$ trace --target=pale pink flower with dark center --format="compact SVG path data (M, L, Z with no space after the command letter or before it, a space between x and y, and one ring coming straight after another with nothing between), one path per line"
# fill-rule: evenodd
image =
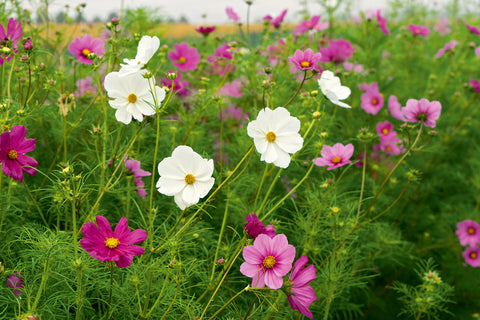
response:
M172 64L182 71L191 71L195 70L197 66L201 59L196 48L192 47L189 47L188 43L184 42L178 44L174 44L174 51L170 51L168 55L169 59L171 60Z
M440 102L436 101L431 102L426 99L417 100L413 99L408 99L406 105L402 110L402 112L407 122L422 122L425 126L433 128L436 126L436 121L439 117L441 113L441 106Z
M0 135L0 160L2 172L6 175L20 182L23 182L23 171L33 176L37 173L36 166L37 168L38 163L35 159L29 156L25 155L25 153L35 150L35 143L36 139L25 139L26 131L25 126L21 125L19 126L14 126L10 132L5 132Z
M409 24L409 29L412 34L412 35L417 36L428 36L428 35L430 31L428 27L426 27L418 25Z
M472 33L476 35L480 35L480 31L477 27L470 25L466 23L465 24L466 28Z
M460 241L460 244L464 246L468 245L473 247L480 243L480 225L476 221L470 220L465 220L458 223L457 226L456 234Z
M304 268L304 267L308 262L307 256L303 255L295 262L288 280L285 285L287 293L288 300L292 309L296 309L302 314L313 320L313 316L308 307L317 299L313 288L308 284L316 278L316 270L314 265L310 265Z
M144 241L147 237L147 231L140 229L131 231L128 226L126 217L122 217L115 228L113 232L110 224L106 218L102 216L96 216L97 226L92 222L88 222L83 225L81 230L84 236L80 241L81 246L85 250L94 258L103 262L108 261L114 261L119 268L127 267L131 265L134 256L142 255L146 249L139 246L133 245Z
M89 64L93 64L92 60L88 58L89 53L93 53L98 56L102 56L105 52L105 48L103 40L100 38L93 38L91 35L87 34L82 37L83 38L77 37L69 44L68 50L71 54L75 55L78 61L82 63Z
M239 15L234 11L232 7L227 7L226 10L227 15L229 18L229 19L238 24L241 24L241 21Z
M134 182L137 187L137 192L141 197L145 199L146 195L147 194L145 189L144 188L145 184L142 180L142 177L149 176L151 175L151 173L140 168L141 164L141 162L137 160L132 159L132 158L129 159L128 160L126 156L124 160L125 164L125 167L131 172L134 177Z
M350 159L352 156L354 151L354 147L352 143L345 145L341 143L337 143L332 146L324 145L321 151L321 156L313 160L316 166L328 166L327 170L331 170L345 165L351 163Z
M246 218L247 222L244 228L245 231L250 237L255 238L260 234L264 234L272 238L275 236L275 230L273 226L271 225L264 226L263 222L259 221L259 220L255 213L251 213L253 214L247 214Z
M390 33L390 32L387 27L387 19L382 16L381 15L381 11L379 8L376 12L377 24L380 29L385 35L389 35Z
M441 35L443 36L451 32L451 29L449 28L450 24L449 20L447 18L443 17L441 17L439 21L435 24L434 29L436 31Z
M455 40L453 40L449 42L435 54L434 58L439 58L445 54L445 53L449 51L453 51L453 49L457 44L458 42Z
M368 114L376 115L383 106L384 101L383 97L379 91L377 82L374 82L370 85L365 83L358 86L360 89L365 91L361 97L361 108L365 110Z
M480 267L480 249L477 245L473 247L466 247L466 248L462 254L465 259L466 263L473 267Z
M336 64L339 64L349 59L352 55L355 50L349 41L342 39L337 39L339 40L334 40L329 43L328 47L324 48L320 48L321 57L319 61L323 63L332 62Z
M271 289L278 289L282 287L283 283L283 276L287 274L292 268L292 263L295 257L295 247L289 244L287 238L284 234L279 234L272 238L264 234L259 234L256 238L253 245L246 246L243 250L243 257L245 261L240 267L240 272L247 277L252 277L251 287L256 288L263 288L265 285Z
M309 48L304 51L303 51L297 49L294 54L293 56L288 57L289 61L293 63L296 67L297 69L302 70L311 70L315 68L320 60L322 54L318 53L314 53L312 49Z

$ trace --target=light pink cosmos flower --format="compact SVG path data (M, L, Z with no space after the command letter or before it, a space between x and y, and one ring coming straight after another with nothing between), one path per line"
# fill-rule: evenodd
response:
M477 27L470 25L466 23L465 24L466 28L472 33L476 35L480 35L480 31Z
M474 79L469 79L470 86L472 87L475 92L480 93L480 84L478 80Z
M368 114L376 115L380 110L383 107L384 101L383 97L379 91L377 82L374 82L370 85L364 83L357 86L361 89L365 91L361 97L361 108L365 110Z
M389 98L388 103L388 108L392 116L393 117L399 120L404 121L405 121L405 118L402 112L402 108L400 103L398 101L397 97L393 95L392 94Z
M82 96L85 95L90 96L95 92L97 91L97 86L93 85L92 78L89 76L85 77L87 78L77 80L76 82L76 86L78 90L74 92L74 95L78 97L78 96Z
M298 36L301 35L310 30L313 30L319 22L319 21L321 17L320 15L313 15L310 20L305 20L295 27L293 34L294 36Z
M473 247L480 243L480 225L476 221L470 220L465 220L458 223L457 226L456 234L460 241L460 244L464 246L468 245Z
M436 31L441 35L443 36L451 32L451 29L449 28L450 24L449 20L445 17L441 17L439 21L435 24L434 29Z
M381 140L384 139L389 139L395 136L396 136L396 132L393 130L394 128L393 124L388 121L383 121L385 122L381 122L377 123L376 129L378 134L379 135Z
M321 151L321 156L313 160L316 166L328 166L327 170L331 170L345 165L351 163L350 159L352 156L354 151L354 147L352 143L345 145L341 143L337 143L332 146L324 145Z
M218 95L224 95L238 98L243 96L243 94L241 90L244 86L241 82L241 80L239 79L234 79L233 81L225 83L223 87L218 91Z
M259 234L264 234L270 237L271 238L275 237L275 230L273 226L271 225L264 226L263 222L259 221L259 220L255 213L251 213L253 214L247 214L246 218L247 222L244 228L245 232L251 237L253 238L257 238Z
M141 162L137 160L131 159L133 158L127 159L127 155L124 160L125 163L125 167L131 172L134 177L134 182L137 187L137 192L141 197L145 199L147 193L145 189L144 188L145 184L142 180L142 177L151 175L151 173L140 168Z
M441 106L440 102L436 101L431 102L424 98L420 100L411 99L407 100L406 106L401 110L407 122L422 122L425 126L433 128L436 126L436 121L439 117L441 113Z
M449 42L435 54L434 58L439 58L444 55L447 51L452 51L453 49L458 43L456 40L453 40Z
M412 34L412 35L417 36L428 36L428 35L430 31L428 27L426 27L418 25L409 24L409 29Z
M390 32L387 27L387 19L382 16L381 15L381 11L379 8L376 12L377 24L380 29L385 35L389 35L390 33Z
M271 289L278 289L282 287L283 283L283 277L291 270L293 261L295 257L295 246L288 244L287 237L283 234L279 234L272 238L265 234L259 234L255 240L253 245L246 246L243 250L243 257L245 261L240 267L240 272L247 277L252 277L251 287L256 288L263 288L265 285Z
M23 34L21 26L21 22L19 22L13 18L9 18L6 33L4 28L0 23L0 47L6 47L11 48L14 54L18 53L18 42L21 38ZM0 64L1 66L4 62L5 55L3 53L0 57ZM6 56L6 60L7 62L11 60L13 56L11 54Z
M293 56L289 56L288 58L290 62L291 62L295 65L298 70L311 70L315 68L320 60L322 54L318 53L314 53L312 49L309 48L304 51L299 50L297 49L294 54Z
M88 252L94 258L103 262L108 261L114 261L119 268L127 267L131 265L134 256L142 255L146 249L133 245L143 242L147 237L147 231L140 229L131 231L128 226L126 217L122 217L115 228L113 232L110 224L106 218L102 216L96 216L97 226L92 222L88 222L83 225L81 230L84 236L80 241L82 248Z
M389 155L395 155L400 154L405 152L406 150L403 146L402 141L395 135L391 136L387 138L381 139L379 145L377 145L378 149L384 152Z
M480 267L480 249L477 245L473 247L466 247L466 248L462 254L464 258L466 263L473 267Z
M234 11L232 7L227 7L226 10L227 15L229 19L238 24L241 24L241 21L239 15Z
M365 70L364 71L364 66L360 64L357 64L357 65L346 61L346 62L343 63L343 67L348 71L352 71L356 73L361 73L363 74Z
M25 155L25 153L35 150L35 143L36 139L25 139L26 129L23 125L19 126L14 126L10 132L5 132L0 135L0 160L2 172L6 175L20 182L23 182L23 171L33 176L37 173L36 166L37 168L38 163L35 159L29 156Z
M105 48L103 40L100 38L93 38L88 33L81 38L77 37L69 44L68 51L72 54L76 56L77 60L82 63L89 64L93 64L93 61L88 58L89 53L94 53L98 56L102 56L105 52Z
M231 61L233 57L231 50L232 47L227 43L221 45L215 50L214 54L210 55L207 60L211 65L210 69L213 73L217 73L223 75L233 67Z
M310 265L304 268L304 267L308 262L308 256L302 255L295 263L286 285L287 297L290 304L291 308L297 310L302 314L313 320L313 316L308 307L317 299L313 288L308 284L316 278L316 270L314 265Z
M324 48L320 48L321 57L319 61L323 63L332 62L338 64L342 63L350 58L355 50L349 41L342 39L337 39L339 40L334 40L329 43L328 47Z
M168 56L173 65L177 67L181 71L191 71L195 70L197 66L201 59L196 48L189 46L187 42L183 42L179 44L174 44L174 51L169 52Z

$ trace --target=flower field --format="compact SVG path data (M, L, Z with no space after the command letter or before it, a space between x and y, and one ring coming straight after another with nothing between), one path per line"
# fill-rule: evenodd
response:
M312 12L292 24L293 13L278 7L278 15L265 15L262 24L251 24L252 1L243 1L244 13L226 7L230 26L184 25L175 37L175 26L115 18L103 25L34 23L30 14L13 1L11 6L0 5L0 319L36 320L69 319L480 319L480 113L480 21L474 12L441 14L418 5L406 4L364 12L359 16L336 20L335 7L325 6L325 14Z

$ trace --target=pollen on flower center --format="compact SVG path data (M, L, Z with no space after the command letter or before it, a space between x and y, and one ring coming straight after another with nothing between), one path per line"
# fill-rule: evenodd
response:
M310 67L310 62L308 61L303 61L300 63L301 67L306 68Z
M106 247L111 248L109 249L113 249L115 248L119 245L120 241L116 238L112 238L107 238L104 243Z
M470 258L472 259L476 259L477 257L477 253L473 252L470 253Z
M339 156L335 156L331 161L335 164L339 163L341 162L341 158Z
M18 155L16 151L17 150L10 150L8 153L8 157L10 160L14 160L16 159Z
M375 98L373 99L371 100L373 101L371 101L373 105L377 105L378 104L378 100Z
M128 98L129 103L135 103L137 101L137 97L134 93L130 93L132 94L129 94L127 100Z
M91 52L89 49L85 48L86 49L83 49L81 53L82 53L83 56L87 57Z
M186 62L186 58L182 56L178 59L178 63L183 64Z
M387 134L389 133L389 130L386 128L385 127L382 131L382 133L386 135Z
M187 174L184 179L186 180L184 181L188 184L193 184L195 181L195 177L191 174Z
M471 228L468 228L467 232L469 232L467 233L471 235L475 234L475 229L473 227L469 227Z
M276 262L275 257L271 256L266 256L268 257L265 257L262 263L263 266L267 269L272 269L276 264Z
M276 140L276 136L274 132L270 131L266 134L266 138L268 142L274 142Z

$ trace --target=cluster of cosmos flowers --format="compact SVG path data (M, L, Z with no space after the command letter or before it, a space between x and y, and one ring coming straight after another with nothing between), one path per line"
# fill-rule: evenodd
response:
M470 220L465 220L458 223L456 233L461 245L466 247L462 255L465 259L465 263L473 267L480 267L480 225L476 221Z

